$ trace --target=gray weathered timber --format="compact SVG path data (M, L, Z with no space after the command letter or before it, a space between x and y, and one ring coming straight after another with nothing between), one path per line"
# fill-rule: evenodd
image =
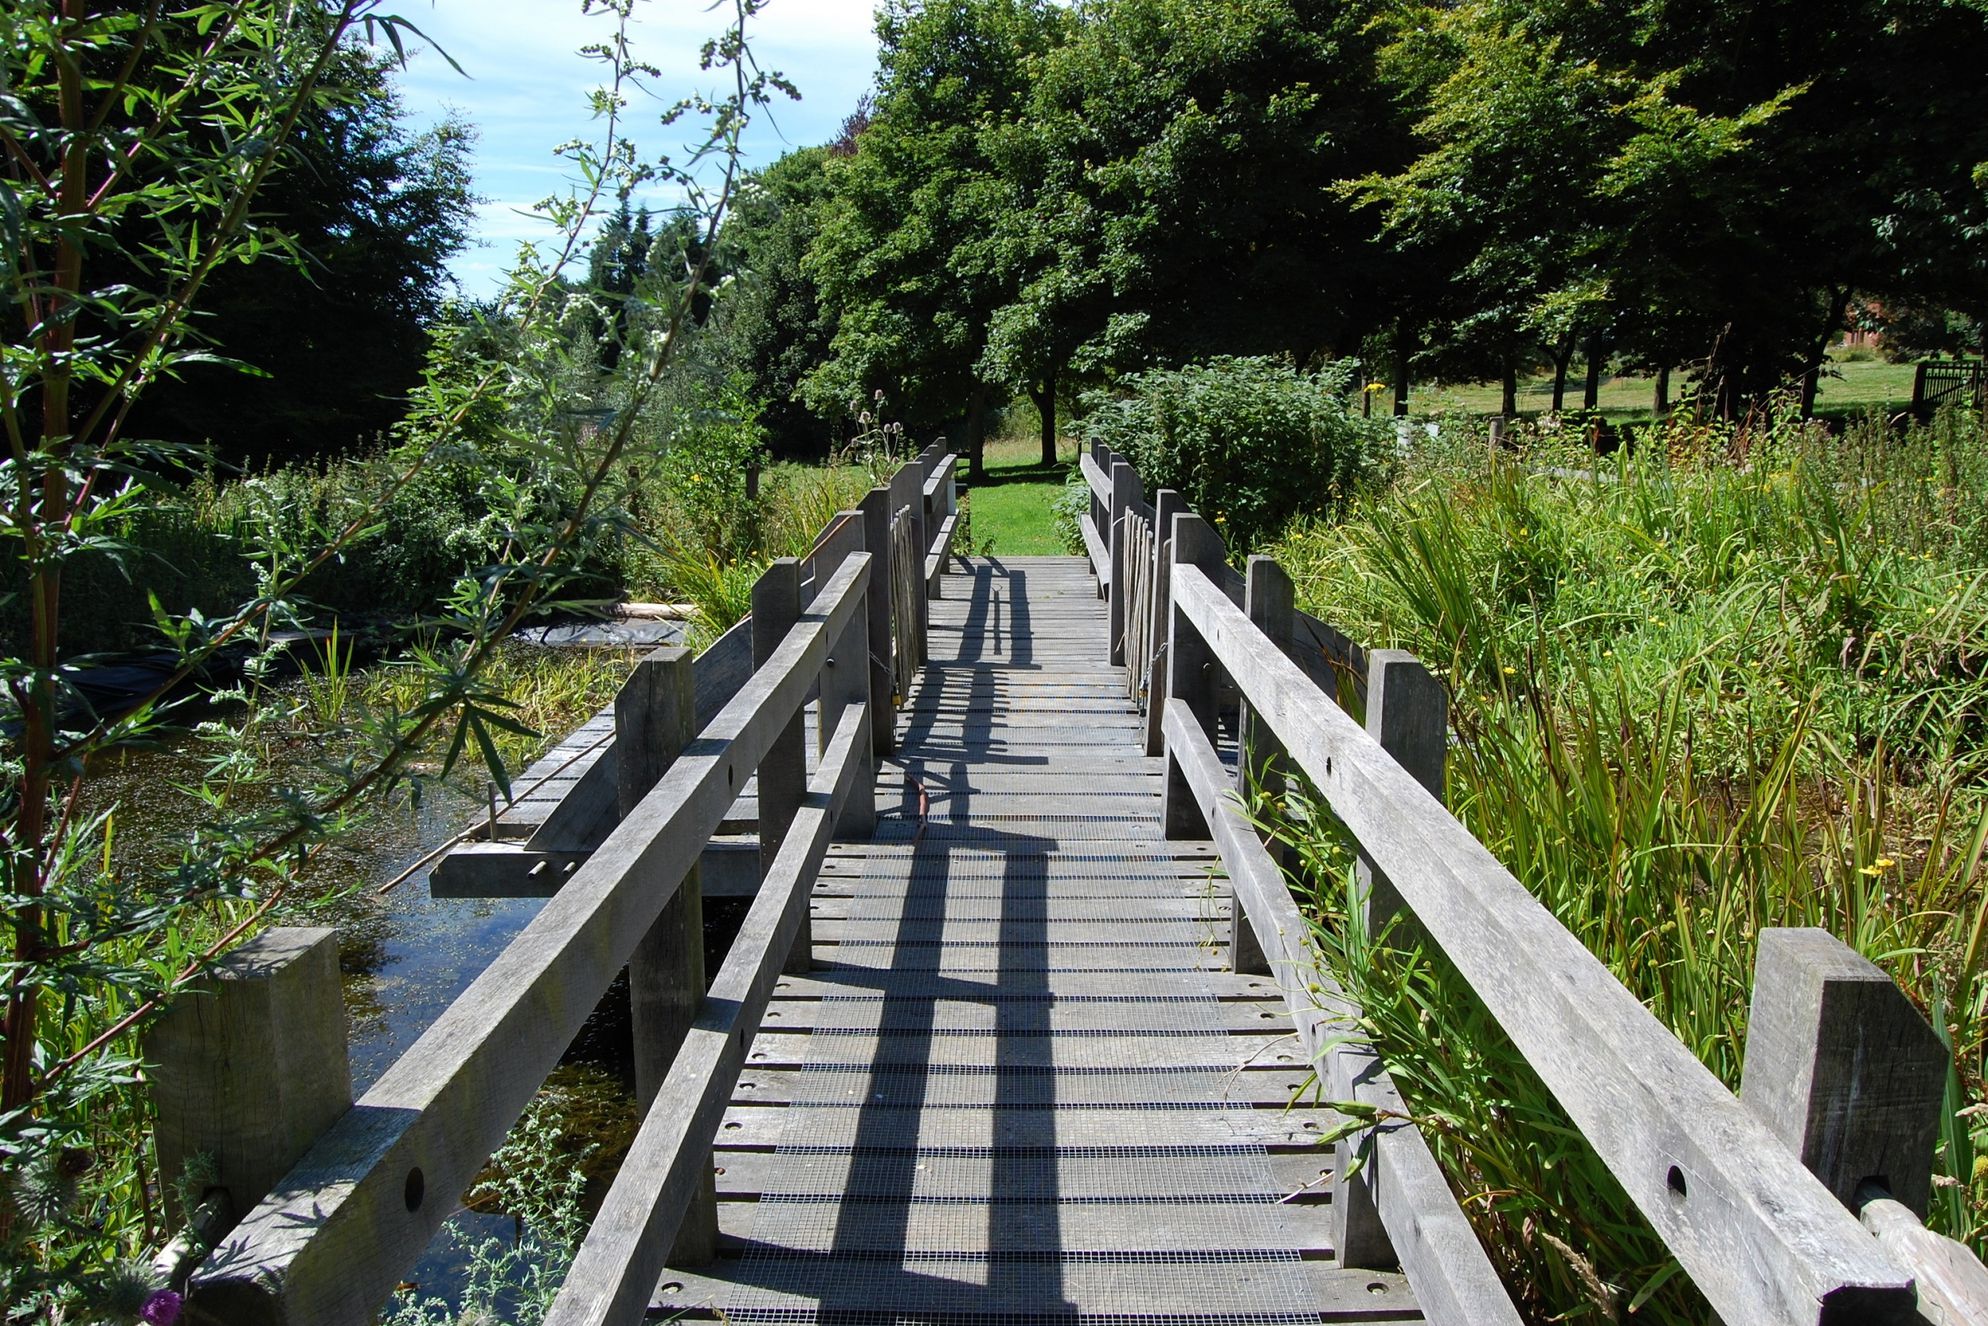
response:
M1448 733L1448 703L1445 688L1411 652L1397 649L1380 649L1368 654L1366 730L1384 750L1439 803L1445 801ZM1358 881L1366 896L1368 934L1380 936L1401 910L1400 896L1386 875L1364 852L1356 865Z
M1096 526L1087 513L1079 517L1080 533L1085 544L1089 561L1097 578L1097 592L1100 599L1108 593L1110 578L1110 553Z
M646 888L647 881L681 879L780 730L804 702L834 638L861 607L870 567L863 555L844 564L776 652L667 770L659 783L505 950L311 1150L196 1273L192 1303L226 1322L368 1323L523 1109L672 893Z
M762 879L770 873L800 802L807 782L806 723L798 710L758 766L759 810L759 853ZM756 623L753 641L755 664L760 667L769 661L799 616L799 563L793 558L776 559L754 584L751 616ZM791 970L805 970L811 959L812 942L804 916L794 949L787 959ZM872 556L872 573L886 564Z
M1855 1211L1857 1191L1874 1181L1921 1219L1925 1216L1950 1056L1924 1017L1890 977L1827 930L1767 928L1760 931L1740 1096L1742 1100L1845 1205Z
M1130 517L1131 508L1144 500L1143 489L1132 465L1119 459L1110 470L1110 524L1107 532L1110 582L1107 595L1108 615L1107 633L1109 663L1122 666L1126 659L1127 628L1126 601L1130 576L1131 540Z
M1842 1205L1569 933L1421 785L1335 706L1318 703L1302 672L1287 659L1260 647L1254 628L1207 577L1175 561L1172 599L1373 861L1395 884L1409 910L1481 998L1719 1313L1730 1322L1905 1321L1913 1309L1909 1279L1880 1251Z
M824 662L820 685L818 750L825 756L829 739L848 708L867 703L871 647L869 646L867 596L865 610L851 615L833 642ZM842 833L866 837L876 823L875 760L867 740L859 750L864 769L854 792L844 801ZM851 537L840 550L844 558L862 557L860 537ZM840 565L834 560L836 549L830 548L817 555L830 560L825 565ZM860 522L849 526L860 534Z
M1267 799L1280 800L1286 788L1285 757L1275 737L1252 713L1246 703L1240 708L1236 786L1246 797L1253 791ZM1248 559L1244 609L1249 618L1271 643L1280 646L1290 638L1294 593L1290 578L1273 558L1257 555ZM1268 972L1267 959L1239 908L1233 917L1230 943L1231 965L1237 971ZM1270 842L1264 845L1273 862L1282 867L1286 853L1282 843Z
M1215 673L1216 661L1191 621L1185 616L1178 601L1172 599L1168 614L1168 641L1166 702L1182 701L1211 739L1216 726ZM1226 549L1211 527L1195 513L1183 512L1174 516L1169 540L1171 576L1176 583L1183 567L1198 569L1206 576L1218 575L1225 564ZM1208 827L1170 752L1163 792L1162 818L1168 838L1208 838Z
M871 642L868 707L872 720L872 749L881 756L895 749L895 690L890 653L894 596L891 583L890 530L892 511L888 487L872 487L860 504L864 519L864 549L870 556L873 569L873 592L868 595L868 637Z
M1401 1117L1407 1112L1383 1066L1359 1037L1356 1008L1318 962L1309 942L1309 928L1289 892L1281 867L1272 860L1235 799L1225 769L1194 716L1181 702L1170 702L1165 718L1170 758L1176 759L1208 822L1235 891L1237 916L1251 927L1297 1025L1307 1061L1316 1064L1329 1100L1360 1101ZM1401 1265L1428 1320L1446 1326L1515 1326L1521 1319L1419 1131L1397 1122L1372 1129L1355 1145L1365 1154L1362 1181L1350 1186L1343 1177L1356 1146L1340 1145L1333 1168L1333 1244L1343 1265Z
M809 889L845 800L868 772L869 718L860 701L842 712L805 801L668 1075L639 1130L545 1320L549 1326L641 1321L665 1262L684 1264L679 1223L697 1210L700 1190L713 1182L710 1145L786 955L792 951L806 915ZM664 1255L674 1242L679 1253Z
M912 524L912 539L917 558L922 560L926 545L918 541L923 537L924 527L919 513L922 507L920 471L916 465L906 465L893 475L888 486L889 492L888 504L894 520L901 511ZM918 601L922 596L913 593L904 595L903 599L912 615L908 634L915 644L912 667L922 666L925 661L929 634L929 613Z
M180 994L144 1037L148 1084L158 1112L156 1134L162 1185L175 1221L187 1218L178 1208L177 1186L190 1156L211 1156L234 1215L248 1211L263 1199L323 1132L351 1107L352 1093L335 931L321 928L271 928L228 954L200 981Z
M1860 1219L1886 1253L1913 1275L1917 1286L1919 1317L1929 1326L1988 1326L1988 1269L1968 1248L1954 1240L1925 1229L1917 1216L1900 1202L1884 1197L1874 1197L1862 1203Z
M637 1102L646 1110L662 1085L705 997L702 893L695 860L678 880L654 878L645 883L660 892L674 891L629 958L629 997ZM689 650L657 649L640 660L616 697L616 727L621 753L617 766L619 810L623 818L633 815L651 789L695 736L694 687ZM708 1185L694 1194L679 1230L678 1260L689 1266L708 1262L715 1253L716 1223L715 1193Z
M1163 753L1162 718L1166 697L1166 653L1171 612L1169 590L1171 571L1173 518L1186 509L1179 492L1163 488L1154 495L1155 519L1155 541L1152 592L1152 655L1149 662L1145 715L1145 755L1158 756Z

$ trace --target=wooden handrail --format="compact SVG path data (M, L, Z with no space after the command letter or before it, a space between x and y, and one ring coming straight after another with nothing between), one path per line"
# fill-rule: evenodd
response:
M652 789L516 938L249 1215L195 1277L196 1305L231 1323L267 1321L332 1326L369 1323L554 1066L614 976L671 898L758 763L806 699L833 646L863 604L871 578L870 557L859 551L843 561L778 648L666 771Z
M1881 1252L1844 1206L1433 797L1313 685L1196 566L1172 566L1170 653L1180 657L1185 628L1227 674L1408 907L1490 1011L1721 1316L1735 1323L1799 1323L1907 1319L1915 1302L1910 1279ZM1184 524L1198 517L1175 517L1175 542Z
M684 1210L710 1166L713 1139L788 952L794 942L838 817L860 777L869 777L868 759L856 757L870 719L865 705L845 710L796 816L687 1037L638 1132L544 1322L549 1326L598 1326L642 1320L671 1251Z
M1186 703L1176 699L1166 702L1163 723L1170 755L1186 780L1234 888L1235 901L1281 989L1303 1047L1331 1101L1358 1100L1399 1116L1405 1112L1398 1091L1366 1045L1357 1023L1357 1011L1330 973L1319 966L1307 923L1290 894L1282 868L1272 859L1234 794L1226 768ZM1375 1199L1426 1320L1473 1326L1517 1326L1521 1319L1430 1151L1412 1127L1397 1119L1374 1128L1364 1151ZM1334 1186L1336 1242L1344 1250L1343 1193Z

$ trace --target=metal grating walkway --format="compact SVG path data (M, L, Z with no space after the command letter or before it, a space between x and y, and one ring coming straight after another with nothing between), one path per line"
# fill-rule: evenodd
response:
M1081 558L973 559L932 605L930 659L900 714L902 749L880 774L878 831L870 844L834 848L814 896L815 971L781 980L717 1138L722 1254L715 1265L665 1274L655 1314L803 1326L1019 1326L1039 1322L1182 1326L1420 1320L1400 1276L1338 1268L1329 1243L1322 1112L1290 1106L1307 1073L1273 984L1227 973L1214 941L1227 933L1227 904L1208 844L1164 841L1159 820L1161 762L1141 755L1143 728L1106 656L1105 611Z

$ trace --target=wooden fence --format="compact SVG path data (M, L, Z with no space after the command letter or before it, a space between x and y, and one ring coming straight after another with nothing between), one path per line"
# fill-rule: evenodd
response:
M643 1123L553 1309L552 1322L639 1321L672 1248L687 1262L708 1259L716 1230L710 1150L715 1129L775 978L807 938L807 899L832 833L867 833L874 819L875 758L893 733L897 649L924 647L926 594L942 570L954 527L953 458L932 448L831 523L808 558L776 561L754 588L752 617L695 660L683 649L652 650L617 697L613 801L618 821L585 856L533 883L550 897L543 910L356 1103L351 1101L340 996L329 932L272 931L238 952L201 996L179 1001L147 1043L158 1081L162 1153L214 1155L221 1175L202 1210L241 1216L192 1276L189 1310L197 1320L333 1326L371 1322L557 1063L620 969L628 968ZM755 776L763 879L729 955L706 989L698 864L706 845ZM805 705L818 695L817 772L806 776Z
M1951 407L1979 411L1988 410L1988 365L1980 361L1922 361L1915 368L1912 408L1914 415L1921 420L1930 419L1940 408Z
M1148 498L1130 463L1099 447L1080 459L1093 499L1081 525L1101 590L1112 598L1112 652L1147 705L1149 741L1169 757L1164 813L1170 836L1213 837L1236 892L1235 966L1276 975L1330 1095L1401 1117L1400 1097L1357 1027L1357 1011L1315 957L1280 864L1244 814L1234 786L1250 770L1309 781L1357 843L1370 926L1400 913L1454 965L1721 1317L1729 1323L1988 1322L1988 1274L1965 1249L1922 1228L1947 1065L1943 1047L1903 993L1872 965L1823 931L1768 931L1761 936L1742 1096L1736 1098L1443 807L1448 702L1440 682L1403 650L1361 651L1331 627L1294 609L1291 581L1272 559L1255 557L1238 576L1214 530L1165 489ZM1399 1262L1432 1321L1481 1322L1515 1318L1414 1130L1386 1122L1343 1144L1333 1197L1341 1257L1354 1266ZM1217 715L1226 692L1240 709L1236 774L1216 754Z

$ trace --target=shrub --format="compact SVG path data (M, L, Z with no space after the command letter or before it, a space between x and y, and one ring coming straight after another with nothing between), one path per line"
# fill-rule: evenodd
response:
M1343 365L1308 375L1270 358L1219 357L1199 364L1134 374L1123 381L1120 392L1087 392L1084 418L1076 427L1085 441L1102 442L1134 463L1149 489L1171 488L1181 492L1188 506L1212 521L1232 550L1248 552L1300 513L1336 517L1359 492L1388 474L1397 452L1388 423L1363 420L1349 413L1344 399L1351 372Z

